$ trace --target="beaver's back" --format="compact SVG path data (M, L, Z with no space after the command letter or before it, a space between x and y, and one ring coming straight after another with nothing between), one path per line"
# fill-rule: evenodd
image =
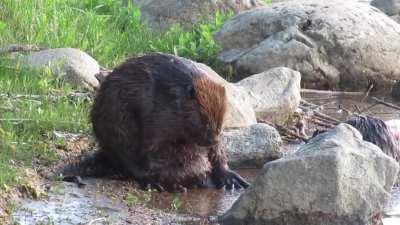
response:
M182 112L182 101L185 101L184 94L188 86L193 86L193 77L197 75L199 71L191 61L170 55L162 54L152 54L141 57L130 59L117 68L105 79L97 93L91 113L91 117L94 133L99 143L100 149L108 154L111 161L125 169L134 164L143 167L142 163L149 154L145 151L160 151L159 144L165 143L170 139L179 139L184 130L180 119L190 112ZM202 156L197 159L203 160ZM151 140L149 144L147 140Z

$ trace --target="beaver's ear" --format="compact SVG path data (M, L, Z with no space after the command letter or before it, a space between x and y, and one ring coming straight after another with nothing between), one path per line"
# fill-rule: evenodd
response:
M186 88L186 96L188 96L188 98L193 99L195 99L196 95L195 89L193 85L187 85Z

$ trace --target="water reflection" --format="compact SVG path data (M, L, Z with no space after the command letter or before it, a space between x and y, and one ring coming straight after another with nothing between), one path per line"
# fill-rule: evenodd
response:
M180 213L194 215L192 216L205 217L219 215L229 209L233 203L241 194L245 190L232 190L198 189L193 189L185 193L178 193L174 194L166 193L154 193L151 200L148 204L148 206L166 211L172 210L176 210ZM241 169L236 171L241 175L251 182L255 177L258 171L257 169ZM172 204L178 200L181 205L177 210Z

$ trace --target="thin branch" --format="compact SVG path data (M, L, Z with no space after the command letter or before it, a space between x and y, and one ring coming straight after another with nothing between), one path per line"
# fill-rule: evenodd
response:
M327 115L319 112L315 112L315 115L321 117L325 119L330 120L335 123L337 124L341 123L341 121L337 119Z
M327 123L324 122L319 120L316 118L310 118L309 121L320 126L321 126L329 128L333 128L335 125Z
M363 96L364 94L364 92L355 92L337 91L320 90L308 89L301 89L301 93L323 94L340 95L348 95L359 96Z
M364 102L369 95L373 88L374 88L374 84L375 83L371 82L365 95L361 101L362 102Z
M263 123L265 123L276 128L276 129L282 133L287 136L292 136L299 139L304 141L308 141L308 138L298 134L295 132L291 130L280 125L274 124L268 121L264 120L258 120L258 122Z
M364 113L364 112L368 111L372 108L380 104L381 103L376 102L375 103L362 109L360 114Z
M356 113L361 114L361 110L358 105L355 105L354 103L353 108L358 112Z
M394 109L399 110L400 110L400 107L390 103L386 102L383 100L379 99L375 97L372 97L372 99L381 104Z

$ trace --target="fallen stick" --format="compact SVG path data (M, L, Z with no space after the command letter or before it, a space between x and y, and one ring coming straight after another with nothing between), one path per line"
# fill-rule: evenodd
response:
M379 104L381 103L377 103L377 102L369 106L364 108L361 110L361 114L365 112Z
M358 96L362 96L366 93L362 92L355 92L337 91L321 90L309 89L301 89L301 93L306 93L319 94L323 94L340 95L349 95Z
M341 121L337 119L322 113L317 111L313 109L310 109L306 107L307 106L312 107L315 108L317 108L322 107L315 104L308 102L305 100L301 99L300 103L306 106L305 106L300 105L299 108L303 110L307 110L309 111L311 110L313 113L315 115L330 121L334 122L336 125L340 123Z
M361 109L358 107L359 106L354 104L353 107L357 112L359 114L361 114Z
M341 121L335 118L319 112L314 112L315 115L321 117L325 119L330 120L333 122L337 124L341 123Z
M275 124L272 123L268 121L262 120L258 120L258 122L263 123L265 123L276 128L277 130L282 132L284 134L289 134L285 136L287 136L289 135L304 141L308 141L308 138L300 135L295 132L288 129L282 126Z
M315 115L313 115L313 117L321 121L322 122L333 125L334 126L338 124L338 123L333 121L329 119L324 118L326 117L322 117Z
M399 110L400 110L400 107L390 103L386 102L375 97L372 97L372 99L381 104L394 109Z
M309 121L320 126L326 127L328 128L332 128L336 125L325 123L324 122L319 120L315 118L310 118Z
M367 98L374 87L374 83L370 83L370 84L367 91L365 95L361 101L362 102L364 102Z
M319 107L318 105L311 103L303 99L301 99L300 102L302 104L306 105L306 106Z

